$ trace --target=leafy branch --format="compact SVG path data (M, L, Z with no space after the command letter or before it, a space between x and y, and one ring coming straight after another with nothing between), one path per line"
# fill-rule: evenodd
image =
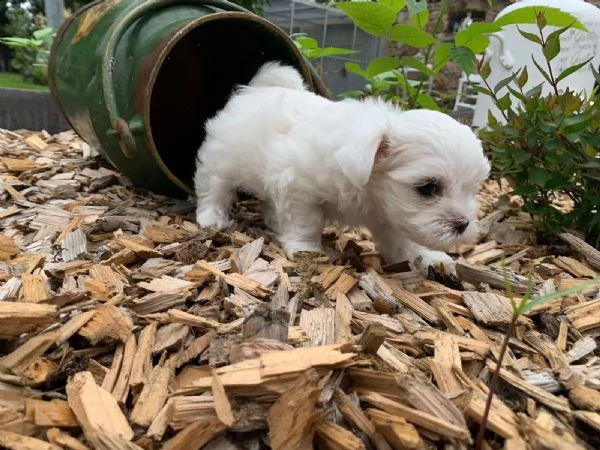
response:
M517 322L519 317L534 308L555 299L578 293L592 287L600 285L600 277L589 280L577 286L532 298L533 286L533 282L531 276L529 277L527 290L521 299L517 301L514 296L509 280L507 268L503 260L503 270L505 290L511 302L513 313L505 336L502 343L495 369L493 373L485 406L475 444L475 450L481 450L484 442L484 438L492 402L497 389L499 378L499 374L505 354L508 348L508 344L515 331Z

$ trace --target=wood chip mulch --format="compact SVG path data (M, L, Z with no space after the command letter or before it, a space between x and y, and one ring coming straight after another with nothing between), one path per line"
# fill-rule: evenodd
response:
M295 263L287 260L262 223L258 201L246 198L237 206L235 228L221 233L195 225L193 203L166 198L136 189L71 132L52 136L45 133L0 131L0 448L17 449L302 449L472 449L512 309L505 292L501 263L504 258L510 269L509 282L517 296L526 291L530 274L537 294L573 286L597 275L600 270L600 253L569 233L562 235L564 246L536 246L528 219L518 212L518 201L491 181L481 191L482 237L477 245L459 248L458 279L432 271L427 280L404 264L384 265L364 230L327 228L324 234L326 255L306 255ZM550 301L522 316L501 367L498 396L493 399L485 448L528 449L600 449L600 360L597 346L600 329L600 298L596 287L582 293Z

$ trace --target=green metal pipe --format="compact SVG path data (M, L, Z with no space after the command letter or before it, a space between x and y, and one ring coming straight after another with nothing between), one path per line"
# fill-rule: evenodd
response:
M57 105L73 129L137 186L168 196L183 196L193 193L193 176L196 152L204 137L204 122L224 106L235 84L246 84L264 62L278 60L296 67L302 74L309 88L321 95L330 95L313 68L298 50L292 40L277 26L235 4L222 0L106 0L92 3L75 12L58 31L51 53L48 72L50 89Z

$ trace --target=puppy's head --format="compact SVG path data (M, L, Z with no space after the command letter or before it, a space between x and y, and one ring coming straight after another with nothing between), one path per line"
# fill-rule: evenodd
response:
M476 195L483 181L489 176L490 164L484 155L480 141L471 129L443 113L427 110L399 111L387 105L379 104L379 114L369 116L372 123L362 124L355 132L354 139L338 152L338 161L345 176L357 187L368 189L375 204L370 209L375 211L379 220L393 227L408 238L431 249L446 250L451 246L472 241L478 232Z

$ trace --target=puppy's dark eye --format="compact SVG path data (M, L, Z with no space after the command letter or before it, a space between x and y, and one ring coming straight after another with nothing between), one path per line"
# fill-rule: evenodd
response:
M438 195L440 191L440 183L436 180L429 180L423 184L416 186L417 191L424 197L432 197Z

